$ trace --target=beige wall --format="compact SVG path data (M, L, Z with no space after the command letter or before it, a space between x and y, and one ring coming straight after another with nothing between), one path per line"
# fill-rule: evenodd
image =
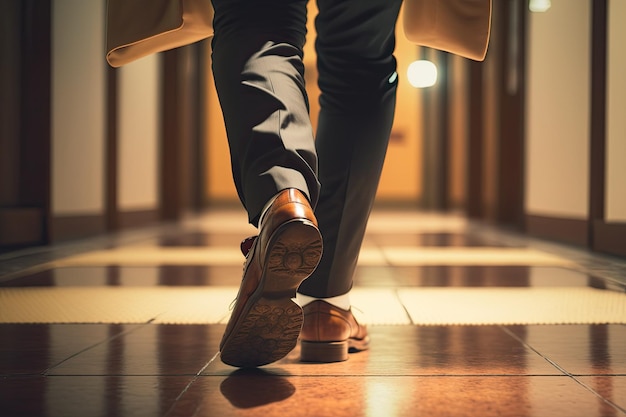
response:
M626 14L626 2L622 0L610 0L608 4L608 44L607 51L608 55L607 88L607 139L606 150L607 154L606 177L606 211L605 215L608 222L622 222L626 221L626 105L626 49L623 44L626 39L626 27L622 19Z
M55 0L52 6L52 209L53 215L85 215L102 213L104 205L104 168L105 103L104 19L105 1Z
M237 195L231 172L230 157L226 132L220 106L215 88L211 71L207 71L205 84L207 88L205 92L207 99L207 113L204 119L205 123L204 130L206 133L204 150L205 148L206 172L205 180L206 188L206 199L210 202L221 201L234 202L238 201Z
M158 181L159 177L160 103L159 87L160 77L160 55L155 55L138 60L119 69L118 102L118 201L119 209L123 211L153 209L157 208L159 203Z
M52 157L52 208L54 216L75 215L100 215L104 213L106 108L106 64L104 58L106 1L55 0L53 4ZM119 210L135 210L156 209L159 203L158 186L159 171L160 99L159 93L160 67L159 55L155 55L135 62L118 70L118 198Z
M468 88L467 60L458 56L451 55L449 61L452 77L449 89L450 111L449 119L450 123L449 127L450 131L450 143L448 152L450 171L449 173L448 184L450 191L449 197L451 206L455 208L463 207L466 197L467 165L466 161L469 119L467 112Z
M526 137L527 144L526 167L526 214L585 219L588 211L589 141L590 22L590 1L553 0L551 9L545 13L530 13L529 22L527 113Z

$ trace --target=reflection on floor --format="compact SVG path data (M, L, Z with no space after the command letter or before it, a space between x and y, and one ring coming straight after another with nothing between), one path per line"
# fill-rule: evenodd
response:
M220 363L216 353L228 313L228 306L240 279L243 258L237 251L240 239L254 232L241 212L216 211L178 226L165 226L77 244L0 255L0 416L386 416L626 416L626 261L539 241L470 223L461 217L407 212L376 211L369 226L355 280L355 299L367 313L372 339L371 350L351 355L348 362L329 364L300 364L298 347L281 361L255 370L238 370ZM484 306L463 303L463 295L484 294L493 289L518 291L509 294L590 292L611 299L612 317L589 318L600 309L580 301L580 313L571 324L533 324L533 316L547 316L538 307L498 306L492 315L478 319L471 315ZM164 321L163 301L153 312L146 306L138 319L125 311L129 304L120 294L168 294L170 309L185 303L175 296L189 289L221 302L195 301L195 310L217 310L217 316ZM452 313L470 318L466 324L428 322L418 311L427 298L440 307L437 317ZM66 294L82 290L92 302L78 312L65 298L50 298L50 293ZM102 309L96 308L98 294L112 296ZM515 322L501 322L508 310L517 312ZM36 290L45 295L41 302L28 304ZM28 297L20 305L10 304L17 293Z

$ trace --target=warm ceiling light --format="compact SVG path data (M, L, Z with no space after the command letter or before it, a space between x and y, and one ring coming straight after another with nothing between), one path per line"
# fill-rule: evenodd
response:
M407 73L408 80L411 85L416 88L424 88L432 86L437 82L437 68L433 62L426 60L418 60L413 62L408 66Z
M551 6L551 0L530 0L529 4L529 8L531 12L546 12Z

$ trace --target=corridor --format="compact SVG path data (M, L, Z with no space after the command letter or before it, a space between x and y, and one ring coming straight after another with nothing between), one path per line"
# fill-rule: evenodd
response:
M204 416L360 416L383 417L418 416L626 416L626 261L499 230L455 215L376 209L373 213L359 261L352 300L370 326L371 350L352 354L347 362L327 364L300 364L298 348L278 363L250 370L232 368L219 361L218 346L241 275L243 257L238 251L239 240L253 233L242 211L215 209L173 225L164 225L0 255L0 415L53 417Z

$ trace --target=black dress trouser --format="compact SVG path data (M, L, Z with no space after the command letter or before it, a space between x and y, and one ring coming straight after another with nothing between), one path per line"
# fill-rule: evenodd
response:
M215 82L224 118L230 149L233 178L240 198L249 215L250 222L256 225L262 208L273 195L286 188L298 188L306 194L314 207L324 242L324 251L318 269L299 287L299 292L316 297L330 297L343 294L350 290L357 259L378 185L394 115L397 82L396 63L393 53L395 45L395 27L402 0L317 0L319 12L315 21L318 82L321 91L318 127L315 137L310 124L308 100L304 82L303 47L306 35L307 0L212 0L215 12L212 61Z

